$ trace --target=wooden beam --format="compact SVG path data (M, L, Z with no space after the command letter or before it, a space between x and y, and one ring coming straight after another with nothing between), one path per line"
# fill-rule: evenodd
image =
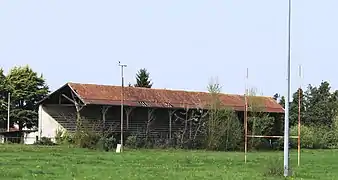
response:
M76 105L77 105L77 101L76 103L75 101L64 94L61 95L68 100Z
M108 110L111 106L103 106L101 111L102 113L103 128L103 130L105 130L106 118L106 114Z
M247 137L254 138L282 138L285 136L271 136L257 135L247 135ZM297 136L290 136L290 138L294 138L296 139L299 137Z
M172 118L173 114L177 111L176 110L170 109L168 110L169 114L169 138L171 141L172 137Z
M127 131L129 128L129 119L131 112L136 108L134 107L127 107L125 108L126 116L126 121Z
M43 106L50 107L55 107L59 106L68 107L72 107L75 105L73 104L46 104Z

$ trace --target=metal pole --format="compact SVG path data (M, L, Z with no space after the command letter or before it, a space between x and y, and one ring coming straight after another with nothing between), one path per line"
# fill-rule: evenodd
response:
M124 67L127 67L127 65L122 65L119 61L119 65L121 68L121 82L122 80L121 85L121 118L120 122L121 126L121 140L120 138L121 144L121 152L123 152L123 120L124 116L123 118L124 112L124 70L123 72Z
M244 131L245 135L244 133L245 141L245 164L247 161L247 142L248 134L247 119L248 119L247 116L248 107L247 98L247 94L248 90L247 89L248 73L248 67L247 70L246 74L245 87L245 96L244 94L245 102L244 117L244 123L245 133Z
M285 177L289 176L289 106L290 98L291 74L290 70L291 62L291 0L289 0L288 11L288 53L287 70L288 74L287 75L287 86L288 86L287 90L287 94L285 104L285 115L284 134L284 175Z
M301 86L301 82L300 83L298 93L298 166L300 166L300 154L301 152L300 153L301 145L300 147L301 138L300 140L301 136L301 90L302 92ZM301 64L299 67L299 76L300 82L301 80Z
M11 105L10 98L11 94L9 91L8 96L8 102L7 106L8 110L7 119L7 132L11 131L10 130L10 103Z

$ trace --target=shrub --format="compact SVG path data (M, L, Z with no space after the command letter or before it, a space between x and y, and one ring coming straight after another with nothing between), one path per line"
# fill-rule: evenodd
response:
M234 111L229 109L223 108L218 109L214 109L209 111L209 117L206 123L206 133L204 143L205 141L205 148L209 150L232 150L239 149L243 136L243 130L241 125Z
M76 145L81 148L95 149L97 148L97 144L100 138L99 134L88 132L81 131L83 132L77 132L74 136L75 145Z
M255 135L275 135L273 129L275 118L271 117L266 114L263 114L255 112L254 114L253 112L253 116L248 118L248 128L252 130L251 131L250 134ZM268 139L264 138L249 138L248 143L249 149L254 149L259 150L263 149L268 150L266 149L271 149L271 145Z
M316 149L323 149L327 148L334 147L337 145L337 134L335 130L325 127L302 126L301 126L301 147L303 148ZM297 136L298 134L298 128L299 127L295 126L291 128L290 135L292 135ZM291 147L296 148L297 146L297 139L291 139L290 142L294 145Z
M162 138L158 137L160 138L155 138L154 142L154 146L152 147L164 149L166 148L169 148L170 146L170 140L167 138Z
M57 144L65 144L69 145L71 144L75 144L75 142L74 135L71 134L66 131L62 132L64 131L57 131L55 139Z
M36 145L41 145L52 146L56 144L53 142L52 142L51 138L43 137L42 138L34 143Z
M96 148L100 150L109 151L113 151L117 144L117 142L114 136L110 136L112 137L101 137L96 144Z
M189 139L189 140L182 144L182 148L187 149L201 149L203 146L203 142L201 140L197 139Z
M133 135L132 136L128 136L126 142L126 146L130 148L137 148L137 144L138 144L137 140L137 136Z

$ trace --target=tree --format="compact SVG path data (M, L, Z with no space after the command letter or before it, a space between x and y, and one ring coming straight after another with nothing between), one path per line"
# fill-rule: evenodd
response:
M278 103L284 108L285 108L285 97L283 96L282 95Z
M208 86L208 90L210 95L210 100L208 105L207 103L208 109L208 114L205 126L205 143L206 149L211 150L231 150L238 149L241 141L242 143L242 131L243 129L239 120L236 114L233 110L226 107L222 103L220 99L221 87L216 78L216 80L211 81Z
M150 79L150 73L144 68L142 69L140 69L136 75L136 84L133 86L138 87L151 88L153 84Z
M323 81L318 88L313 86L309 85L307 90L304 95L306 112L304 116L304 123L310 125L322 126L326 126L331 127L333 122L334 117L336 116L337 106L337 93L330 94L330 90L331 88L329 83L327 81Z
M10 70L6 78L7 80L9 90L11 93L11 112L10 117L12 122L15 122L19 127L19 131L26 127L27 128L31 128L37 126L37 110L38 112L37 102L46 97L49 92L49 88L48 88L42 75L39 75L35 72L28 66L21 67L15 67Z
M290 104L290 126L294 126L297 125L298 121L299 111L299 94L300 92L300 96L301 104L300 105L301 121L303 121L305 116L305 105L306 103L304 98L303 91L302 89L298 89L293 95L293 100Z
M8 94L6 90L6 78L4 74L3 69L0 69L0 129L3 128L5 128L5 122L7 118L7 101L6 101Z

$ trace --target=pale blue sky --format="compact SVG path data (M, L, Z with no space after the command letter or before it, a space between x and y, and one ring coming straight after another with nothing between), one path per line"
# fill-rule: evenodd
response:
M29 64L33 69L43 74L51 88L55 89L69 81L76 82L120 85L120 70L117 63L119 59L129 67L125 70L126 82L134 83L135 72L140 68L146 68L150 71L155 88L186 89L204 91L210 77L218 77L225 93L244 93L246 67L249 67L249 85L257 88L262 94L270 96L277 92L286 95L287 29L287 14L288 0L133 0L116 1L110 0L87 1L83 0L50 0L46 1L8 0L0 0L0 66L8 70L11 66ZM329 80L334 88L338 88L337 67L338 51L337 0L293 0L292 35L292 88L296 89L299 83L297 71L299 63L303 65L304 73L303 84L318 84L323 80Z

